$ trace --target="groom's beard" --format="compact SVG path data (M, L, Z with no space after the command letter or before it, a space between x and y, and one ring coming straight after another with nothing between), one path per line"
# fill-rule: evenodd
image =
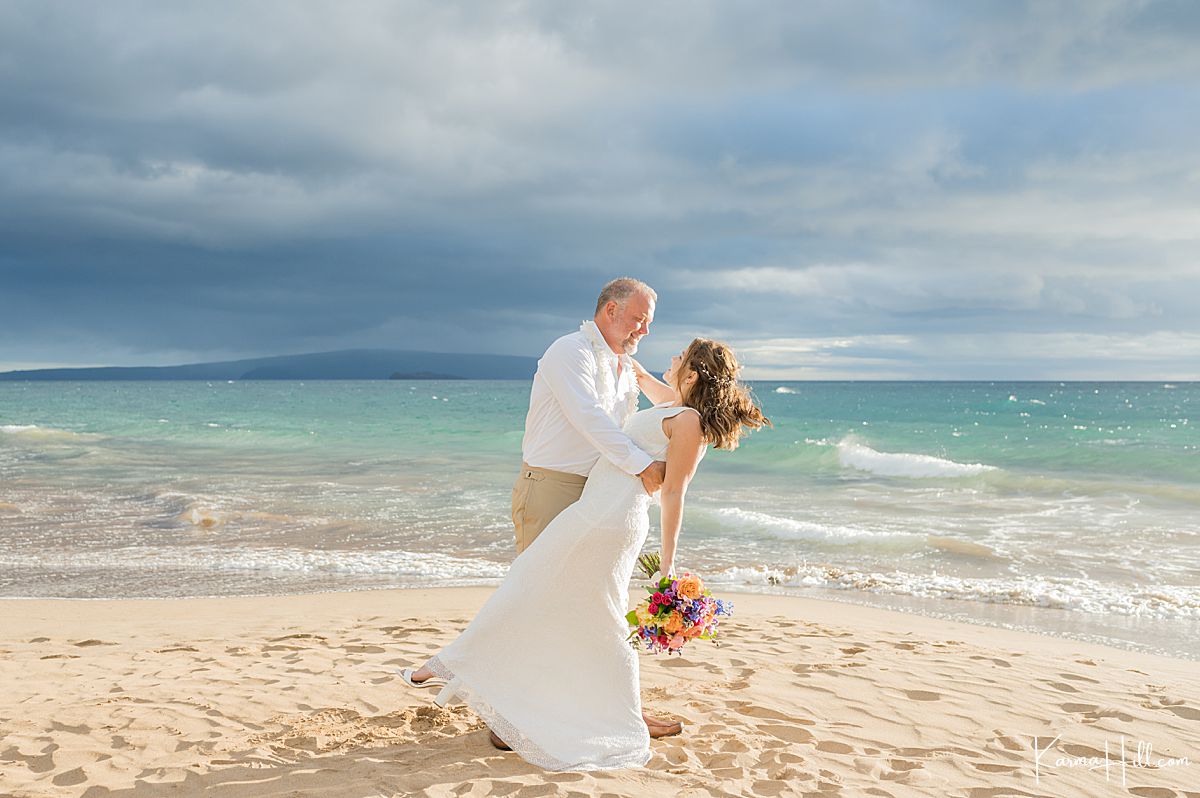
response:
M631 337L622 342L622 349L626 355L632 355L636 353L638 348L639 339Z

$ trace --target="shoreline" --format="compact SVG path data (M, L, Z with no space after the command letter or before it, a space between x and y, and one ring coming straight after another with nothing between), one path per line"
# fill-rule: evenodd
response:
M1118 646L1034 629L1014 628L853 601L777 592L729 590L721 585L720 592L737 596L732 603L740 609L748 604L756 614L784 609L803 610L806 615L822 622L832 622L842 614L886 625L908 622L921 626L944 626L957 632L959 637L993 638L993 633L1014 636L1013 645L1043 638L1116 654L1127 654L1182 663L1195 662L1192 658ZM111 598L88 598L0 597L0 619L7 631L20 622L9 614L7 603L47 604L37 609L45 611L57 604L87 603L94 606L103 605L117 615L123 614L132 605L167 605L208 604L207 609L227 609L216 605L228 604L230 609L270 602L288 602L290 606L315 604L322 599L353 596L352 604L367 604L370 599L410 597L419 604L449 597L446 607L463 609L483 600L495 590L494 584L439 587L387 588L359 588L292 593L221 596ZM69 626L70 620L59 615L59 607L43 617ZM644 596L642 589L630 587L630 605Z
M1134 616L1098 616L1052 607L994 602L970 602L914 596L842 592L823 588L790 588L719 584L711 586L715 593L737 596L759 596L842 605L974 627L1015 632L1056 640L1074 641L1116 650L1134 652L1182 661L1200 662L1200 621ZM388 587L384 586L232 595L105 597L0 596L0 602L152 602L272 599L307 596L420 591L493 590L500 580L440 586ZM1147 624L1194 626L1197 634L1192 636L1178 630L1162 630L1157 637L1173 641L1190 638L1194 644L1184 648L1163 648L1161 643L1115 636L1107 625L1125 627L1139 626L1142 633ZM630 587L630 596L641 596L640 588Z

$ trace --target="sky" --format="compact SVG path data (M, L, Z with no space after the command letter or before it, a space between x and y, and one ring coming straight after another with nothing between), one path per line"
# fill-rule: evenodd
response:
M362 347L533 355L590 316L601 285L613 276L635 275L658 290L658 312L639 359L658 368L696 334L729 341L755 379L1200 379L1200 2L991 2L419 2L79 3L11 0L0 5L0 370L77 365L158 365Z

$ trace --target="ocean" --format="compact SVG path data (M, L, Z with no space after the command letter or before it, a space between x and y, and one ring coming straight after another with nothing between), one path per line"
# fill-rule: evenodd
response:
M1065 636L1200 660L1200 383L920 382L756 382L751 385L775 427L754 434L735 452L709 451L689 491L678 565L702 575L718 595L743 591L789 593ZM221 596L498 583L513 555L508 501L518 467L528 381L335 381L159 382L0 382L0 597L91 598ZM657 549L657 517L646 549Z

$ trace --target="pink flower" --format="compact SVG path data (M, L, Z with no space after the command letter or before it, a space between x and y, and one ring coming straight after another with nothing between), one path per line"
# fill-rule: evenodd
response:
M668 646L670 650L676 650L683 646L685 642L684 635L677 633L671 637Z

